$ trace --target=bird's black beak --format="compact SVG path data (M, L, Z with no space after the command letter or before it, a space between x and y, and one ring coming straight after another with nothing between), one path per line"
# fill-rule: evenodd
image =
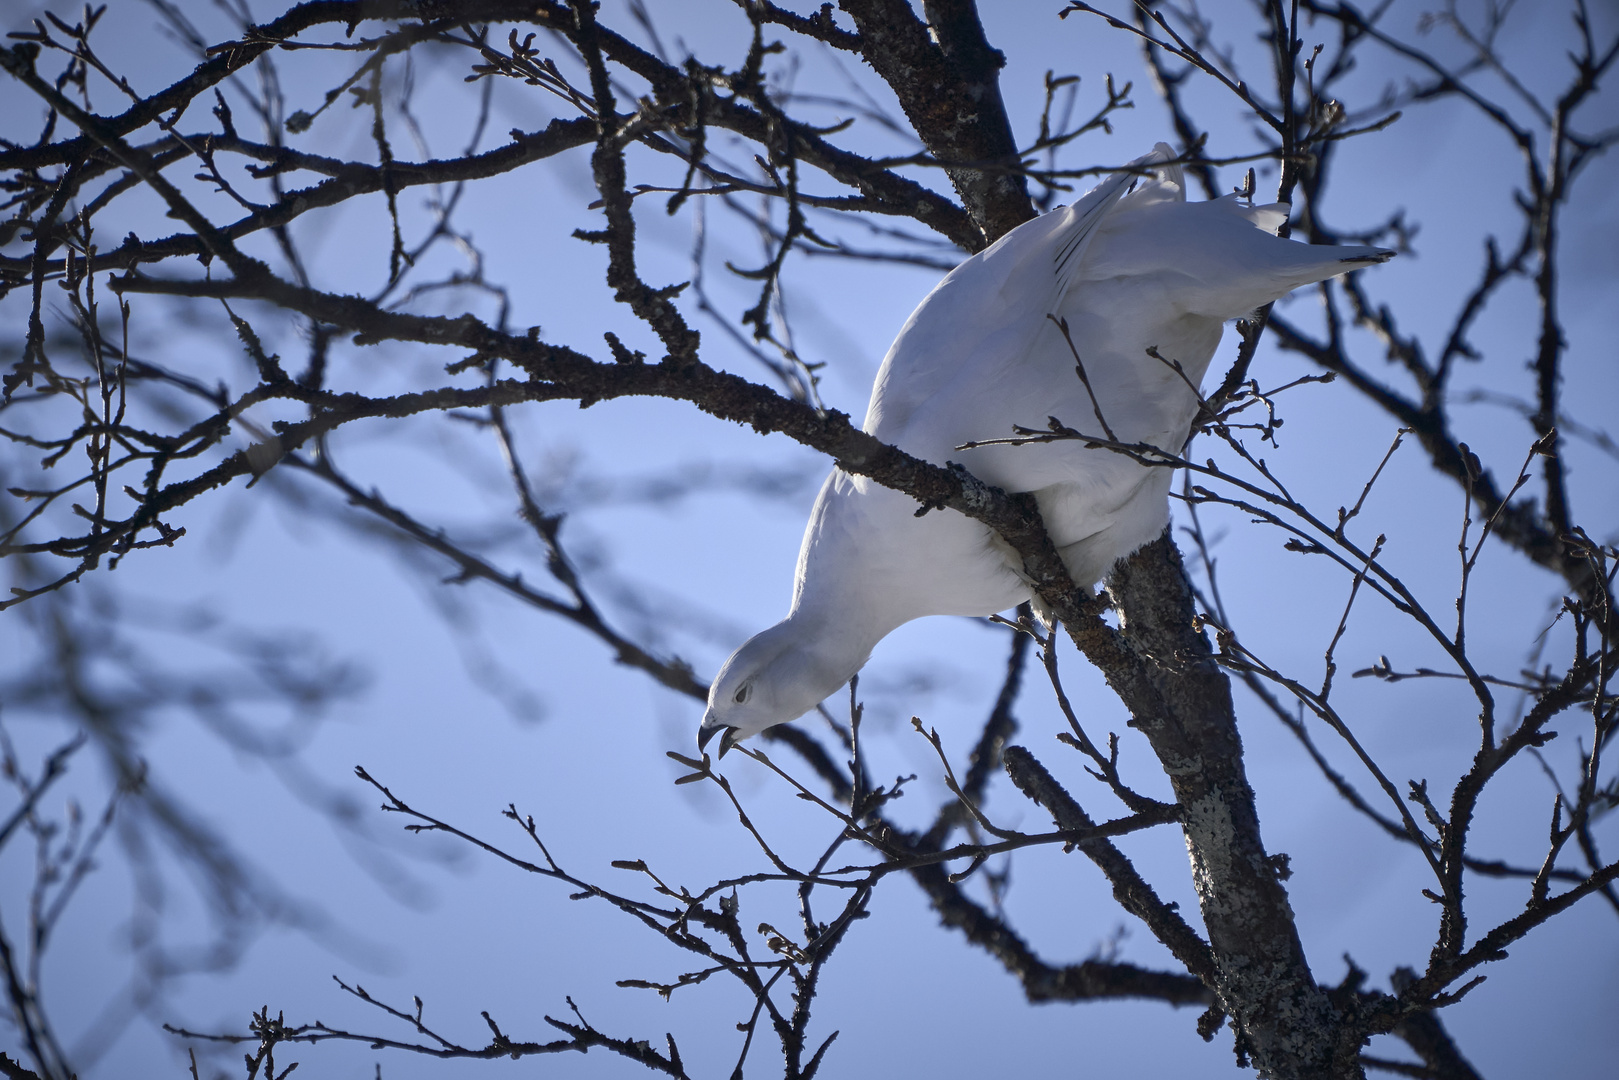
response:
M729 750L739 742L736 728L722 725L718 725L711 727L700 727L697 740L699 751L703 751L716 734L720 734L720 740L717 756L722 759Z

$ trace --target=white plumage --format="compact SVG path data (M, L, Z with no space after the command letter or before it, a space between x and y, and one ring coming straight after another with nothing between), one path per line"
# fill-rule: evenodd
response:
M1072 441L957 450L965 442L1010 437L1015 425L1043 428L1049 416L1085 433L1101 435L1097 407L1117 438L1179 452L1197 408L1193 392L1176 372L1145 352L1150 347L1182 364L1186 379L1199 384L1220 340L1223 325L1299 287L1392 257L1381 248L1309 246L1275 237L1289 210L1285 205L1250 207L1235 196L1187 204L1182 173L1167 144L1131 164L1156 170L1113 174L1075 203L1025 223L951 271L923 301L898 334L878 374L863 430L935 465L958 461L981 480L1011 492L1034 492L1048 531L1076 582L1087 586L1166 527L1170 469L1143 467L1122 454ZM981 523L948 509L917 517L915 499L835 468L819 492L800 551L791 610L784 620L745 642L722 667L711 688L698 743L725 729L722 749L767 727L797 718L835 691L863 666L877 642L904 622L927 615L989 615L1030 599L1014 553ZM1077 376L1073 353L1048 314L1065 318L1097 402Z

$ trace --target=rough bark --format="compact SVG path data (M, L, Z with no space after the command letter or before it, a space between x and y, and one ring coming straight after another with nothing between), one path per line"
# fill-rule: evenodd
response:
M841 7L856 21L863 56L899 97L902 108L932 155L942 163L968 213L984 233L979 249L1033 215L997 78L1005 57L987 43L973 0L929 0L924 4L925 24L904 0L843 0Z
M1162 710L1151 716L1137 711L1130 722L1147 736L1169 778L1182 811L1182 822L1199 903L1215 962L1217 995L1237 1030L1238 1046L1250 1055L1261 1076L1281 1078L1361 1075L1355 1056L1359 1040L1340 1055L1340 1016L1311 974L1277 868L1263 847L1252 787L1247 782L1228 678L1215 662L1207 639L1194 625L1193 597L1178 550L1166 534L1119 565L1107 585L1120 608L1122 642L1144 667Z

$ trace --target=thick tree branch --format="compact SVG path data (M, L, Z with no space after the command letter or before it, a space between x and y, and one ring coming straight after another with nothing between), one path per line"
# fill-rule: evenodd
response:
M942 162L972 220L982 231L982 239L967 248L977 250L1033 216L1010 125L1000 94L998 76L1005 58L986 42L973 0L925 0L925 24L904 0L843 0L841 7L852 16L859 31L862 55L898 96L908 119L931 153Z

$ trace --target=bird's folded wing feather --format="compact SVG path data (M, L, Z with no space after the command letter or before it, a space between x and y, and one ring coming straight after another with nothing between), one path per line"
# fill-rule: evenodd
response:
M913 452L928 454L925 444L938 442L939 433L911 431L913 421L935 395L964 378L982 382L987 393L1027 350L1074 281L1098 227L1138 174L1123 171L1110 176L1077 202L1019 226L983 252L957 267L929 294L900 331L879 372L864 427L868 433ZM1162 143L1157 149L1131 163L1133 168L1153 165L1174 155Z

